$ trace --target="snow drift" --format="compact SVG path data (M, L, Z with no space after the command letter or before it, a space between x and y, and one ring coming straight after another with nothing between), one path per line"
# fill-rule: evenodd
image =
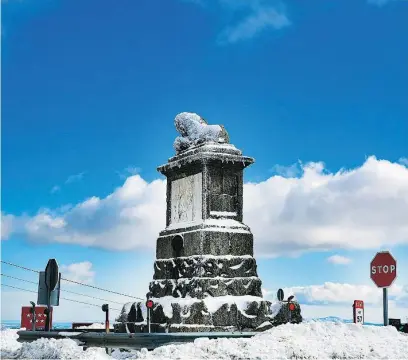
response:
M250 339L222 339L216 340L198 339L194 343L164 346L153 351L125 352L114 351L110 358L103 349L90 349L84 351L71 340L38 340L32 343L20 344L16 342L17 337L16 330L1 330L1 358L9 359L143 359L165 360L188 359L194 360L207 359L258 359L320 359L408 359L408 336L402 333L398 333L394 327L363 326L336 322L318 322L312 321L300 324L286 324L257 335Z

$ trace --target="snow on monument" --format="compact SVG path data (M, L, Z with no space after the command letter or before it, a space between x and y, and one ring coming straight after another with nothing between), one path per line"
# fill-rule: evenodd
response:
M243 156L241 151L229 142L228 134L222 125L209 125L197 114L184 112L175 116L175 127L180 134L173 143L177 154L157 169L167 177L167 195L166 228L161 231L157 240L153 280L150 284L147 297L154 301L151 320L154 331L184 332L207 331L265 330L277 322L285 322L281 302L273 304L262 297L261 282L258 276L256 261L253 255L253 235L248 226L243 223L243 170L254 162L253 158ZM142 302L126 305L118 321L132 324L130 331L143 331L145 319ZM297 305L296 323L301 321L300 310Z

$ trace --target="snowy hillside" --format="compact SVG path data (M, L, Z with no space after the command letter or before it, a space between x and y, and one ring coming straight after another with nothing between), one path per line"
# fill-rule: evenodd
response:
M110 358L103 349L89 349L85 352L71 340L39 340L30 344L20 344L16 342L17 337L16 330L7 329L1 331L1 358L25 359L113 359L150 359L161 360L192 359L196 360L213 359L266 359L384 359L407 359L408 349L408 335L398 332L392 327L362 326L337 322L320 322L316 321L299 324L289 324L280 326L259 334L251 339L225 339L215 340L201 339L189 344L164 346L151 352L144 351L122 352L114 351Z

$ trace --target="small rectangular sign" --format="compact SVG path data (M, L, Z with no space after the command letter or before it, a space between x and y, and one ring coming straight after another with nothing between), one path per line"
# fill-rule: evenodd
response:
M22 307L21 318L21 328L26 328L26 330L30 331L32 330L33 320L32 307L30 306L24 306ZM45 330L46 315L44 312L46 308L45 306L36 306L35 309L35 326L36 330ZM51 307L50 312L50 323L52 326L52 311L53 309Z
M360 300L355 300L353 306L353 319L354 323L359 324L364 324L364 302Z

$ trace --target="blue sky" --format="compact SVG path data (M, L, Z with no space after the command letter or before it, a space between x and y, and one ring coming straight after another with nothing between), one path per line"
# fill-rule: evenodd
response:
M389 247L400 261L395 293L396 314L408 305L408 264L401 261L408 256L408 101L408 49L404 42L408 33L408 2L395 0L303 1L165 0L116 1L2 0L2 237L2 259L41 270L49 257L56 257L68 275L102 286L144 296L154 256L155 236L165 225L155 212L163 208L163 179L155 169L173 155L172 143L177 135L172 122L177 112L195 111L212 123L226 125L232 143L257 160L246 172L245 222L254 230L260 277L266 290L274 293L278 287L294 288L311 313L351 316L344 284L351 284L367 298L379 292L371 287L368 263L377 250ZM115 217L124 209L151 209L130 226ZM2 305L2 318L19 318L19 305L12 308ZM2 304L21 295L2 288ZM4 266L2 272L31 279L29 274ZM28 284L1 279L5 283L28 288ZM61 310L60 319L74 316ZM325 283L337 283L335 290ZM373 317L382 315L373 310Z

